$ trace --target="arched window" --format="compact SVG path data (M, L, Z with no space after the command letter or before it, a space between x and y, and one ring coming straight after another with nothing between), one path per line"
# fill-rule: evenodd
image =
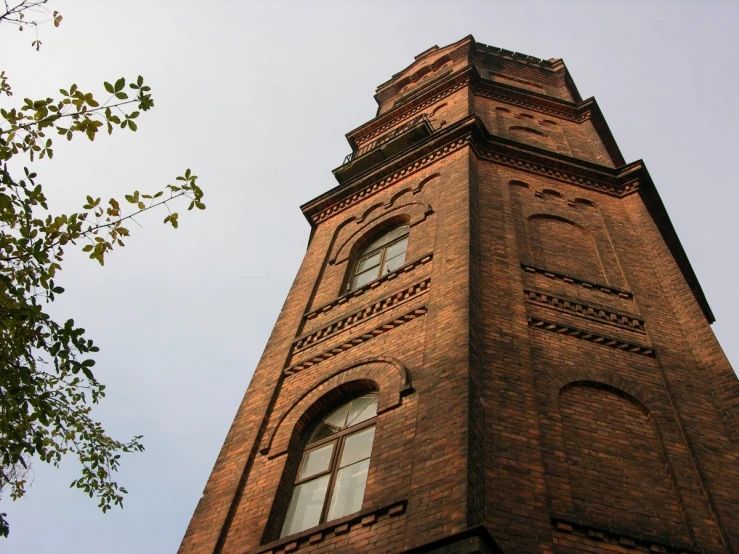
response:
M352 290L395 270L404 265L407 248L409 229L408 224L390 230L369 243L359 253L352 277L349 282L347 290Z
M324 416L312 430L303 453L293 487L290 501L280 537L287 536L315 526L359 511L362 506L375 430L375 420L377 412L377 395L363 395L348 402Z

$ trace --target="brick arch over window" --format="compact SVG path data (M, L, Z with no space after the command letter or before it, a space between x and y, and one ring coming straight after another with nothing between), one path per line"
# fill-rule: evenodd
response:
M425 186L432 181L440 177L440 173L436 172L421 179L411 190L412 194L416 194L422 191ZM401 193L397 194L393 197L393 200L398 197L406 191L401 191Z
M286 453L291 441L324 410L349 395L370 392L376 392L378 396L378 415L401 405L401 396L411 390L411 376L407 368L396 359L387 357L378 357L357 362L333 373L309 387L305 392L280 414L274 414L265 434L265 440L262 444L261 452L271 458Z
M539 213L531 215L528 219L532 251L537 265L563 274L586 279L597 282L607 282L594 238L591 232L573 221L557 216Z
M583 198L577 197L576 197L573 202L574 205L579 206L584 206L592 208L596 208L597 206L595 202L591 200Z
M439 111L447 106L446 102L440 104L433 108L434 109L430 112L428 117L431 119L434 118L435 114L437 114Z
M515 125L509 127L509 131L518 131L522 132L526 134L535 135L542 139L548 139L549 137L547 134L535 129L528 127Z
M526 189L533 190L531 185L530 184L520 180L512 180L508 182L510 186L526 188Z
M422 202L410 202L389 208L385 205L374 206L369 209L384 208L383 212L367 220L363 217L357 220L355 225L349 224L342 227L338 232L329 260L334 265L345 261L378 234L388 230L393 226L406 223L412 227L425 220L433 211L430 205Z
M541 192L542 195L549 195L560 199L566 202L566 198L561 192L551 189L544 188Z
M579 517L606 525L645 531L651 534L677 536L686 542L690 541L684 518L684 510L674 486L674 480L654 418L643 404L624 391L603 383L588 381L573 381L559 390L559 412L572 492L573 507Z

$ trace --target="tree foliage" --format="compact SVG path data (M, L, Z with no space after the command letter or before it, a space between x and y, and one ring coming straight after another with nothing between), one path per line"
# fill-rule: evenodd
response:
M48 311L49 304L65 290L54 281L61 270L66 249L77 247L102 266L109 252L124 245L123 239L129 235L128 223L147 211L162 207L168 210L163 222L177 229L179 223L178 214L169 208L176 201L189 200L188 209L204 209L203 193L190 169L177 178L177 183L147 194L135 190L121 201L111 198L106 201L94 194L86 197L80 210L73 213L55 213L49 205L38 176L32 169L33 161L54 156L53 140L83 137L93 142L98 136L120 130L137 132L139 116L155 106L150 88L140 76L130 82L124 78L102 83L106 99L98 101L92 92L83 91L75 84L59 90L57 96L38 99L26 98L10 107L13 92L5 72L0 72L0 287L0 488L16 500L25 494L25 469L31 458L58 466L65 454L75 455L81 465L81 474L70 484L97 499L103 512L122 503L126 489L112 479L119 467L121 454L143 450L140 435L128 441L114 440L92 416L92 407L105 396L105 387L92 372L98 347L72 319L57 322ZM25 0L6 7L0 21L23 30L48 20L58 27L62 15L45 9L46 0ZM0 535L7 536L9 528L5 513L0 514ZM37 50L41 45L37 35L31 46Z

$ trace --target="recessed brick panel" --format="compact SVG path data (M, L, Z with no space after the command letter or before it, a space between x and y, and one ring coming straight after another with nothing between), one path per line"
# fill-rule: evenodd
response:
M587 519L612 526L641 528L647 533L668 535L689 542L662 444L648 415L631 400L609 389L597 388L589 384L575 384L560 392L559 407L570 479L572 486L573 508Z

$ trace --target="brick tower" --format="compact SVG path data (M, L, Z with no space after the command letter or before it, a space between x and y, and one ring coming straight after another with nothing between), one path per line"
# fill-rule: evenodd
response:
M484 45L468 37L441 49L435 45L377 89L378 115L347 135L353 151L334 173L339 185L301 207L312 228L308 250L181 545L180 554L395 553L730 554L739 552L739 383L711 330L712 313L643 162L625 163L595 100L582 100L562 60L539 59Z

